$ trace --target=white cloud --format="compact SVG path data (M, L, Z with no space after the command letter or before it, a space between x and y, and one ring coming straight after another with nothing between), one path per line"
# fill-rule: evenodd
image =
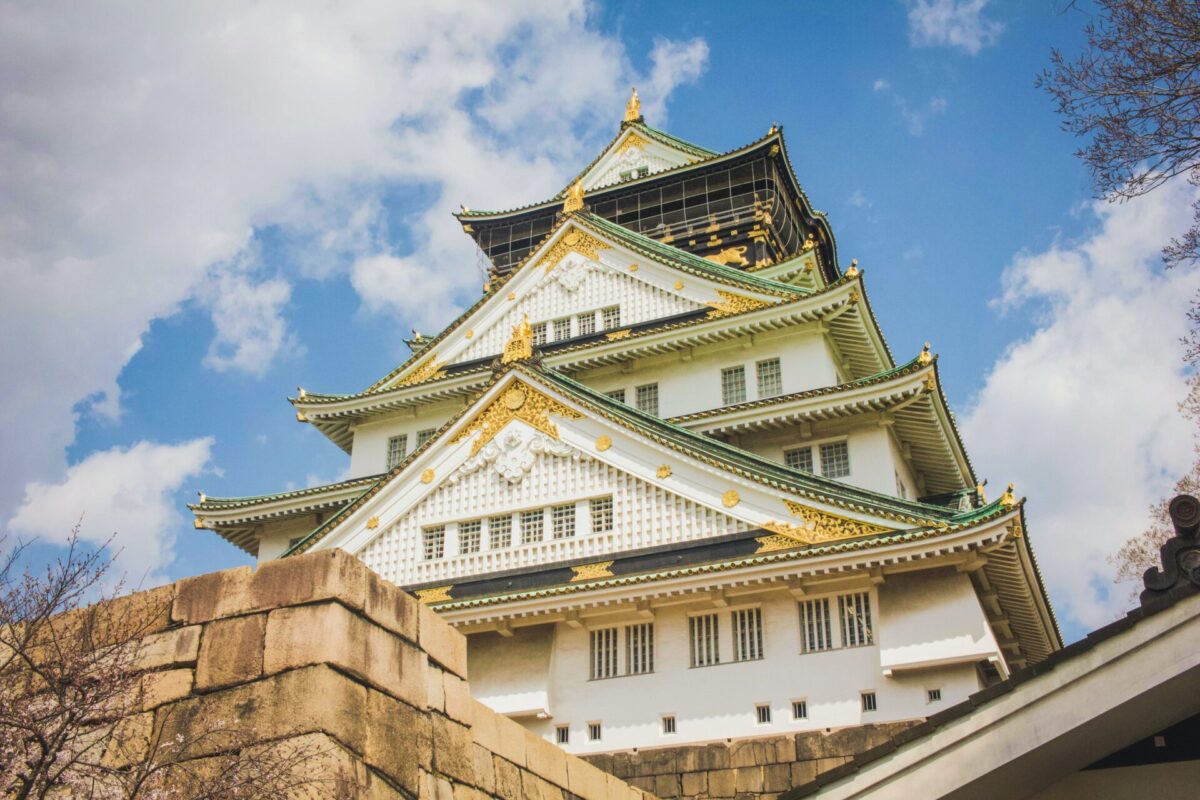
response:
M890 82L883 79L876 79L873 84L873 91L877 93L885 91L890 88Z
M97 451L68 469L63 481L51 484L36 482L26 485L24 500L7 524L11 531L21 536L35 536L52 544L64 543L73 526L82 519L81 538L99 545L113 538L117 572L126 574L129 585L152 584L164 580L162 570L171 562L176 532L186 523L173 497L187 479L202 473L209 462L213 439L201 438L172 446L141 441L131 447Z
M1015 344L996 362L963 422L964 435L982 473L991 476L993 492L1012 479L1028 498L1030 535L1060 616L1088 629L1106 621L1125 607L1127 592L1114 586L1106 557L1146 525L1149 505L1169 490L1190 464L1193 430L1176 408L1187 392L1180 340L1185 331L1188 302L1200 285L1200 272L1179 270L1162 273L1159 256L1160 246L1186 227L1190 213L1190 188L1178 181L1136 201L1116 206L1097 201L1091 208L1100 225L1088 238L1077 242L1057 242L1043 253L1020 252L1004 273L1000 308L1033 305L1038 321L1035 331Z
M870 200L860 189L856 189L847 199L847 204L853 207L860 208L869 208L873 205Z
M915 105L911 104L907 98L892 88L890 83L882 79L874 81L873 92L889 97L904 123L909 134L915 137L922 136L926 129L926 125L930 118L943 114L948 109L948 102L943 96L934 96L924 103Z
M995 42L1004 29L1004 25L998 21L984 19L983 14L989 0L908 0L909 39L912 44L919 47L944 46L960 49L970 55L976 55L979 51Z
M21 376L8 390L0 416L6 456L0 464L0 516L16 505L27 482L55 483L63 474L79 406L111 417L119 413L119 376L154 319L165 318L193 299L212 313L217 333L205 363L211 368L260 372L275 355L290 348L284 312L292 279L335 274L367 256L390 256L400 268L392 283L409 288L402 302L380 263L355 269L368 308L421 309L423 323L435 327L479 289L474 247L446 212L462 201L482 207L512 205L554 192L597 143L615 130L629 85L640 85L651 122L661 123L667 93L704 67L704 41L655 43L648 76L634 70L620 41L592 29L583 0L510 3L473 2L332 4L281 1L256 3L215 2L192 5L84 6L57 2L0 5L0 284L0 339L22 345L0 349L0 373ZM256 229L280 225L292 239L287 275L216 274L212 266L234 262L245 253ZM399 221L406 231L388 230L379 199L395 186L416 186L433 201ZM394 252L383 243L399 238L413 241L413 252ZM214 273L219 297L202 288Z

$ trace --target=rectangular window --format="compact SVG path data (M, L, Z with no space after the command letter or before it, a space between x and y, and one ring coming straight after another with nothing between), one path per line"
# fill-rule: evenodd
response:
M544 535L544 512L540 510L526 511L520 513L521 544L526 544L543 541Z
M792 702L792 709L793 719L797 720L802 719L807 719L808 715L806 700L796 700Z
M606 396L619 402L624 403L626 402L626 393L624 388L605 392Z
M644 177L648 175L650 170L649 166L639 166L636 170L637 177Z
M556 506L551 509L552 525L552 536L554 540L569 538L575 536L575 504L568 504L560 506Z
M493 550L508 548L512 543L512 515L504 515L490 518L488 522L489 538L489 547Z
M553 321L554 340L558 341L571 338L571 322L570 318L562 318Z
M627 674L646 674L654 671L654 628L652 622L625 626L626 646L626 660Z
M423 529L423 545L424 559L429 560L441 559L444 555L445 535L445 530L444 525L432 528Z
M744 365L721 369L721 381L722 401L725 406L744 402L746 398L745 370Z
M756 705L756 718L758 724L769 724L771 721L771 707L767 704Z
M785 464L791 468L811 473L813 472L813 455L811 447L802 447L785 450L784 454L785 458Z
M850 475L850 467L848 453L848 445L845 441L820 444L821 471L823 476L830 478L844 477Z
M588 733L590 741L601 741L602 735L602 728L600 722L588 722Z
M618 627L608 628L590 631L590 662L589 679L594 680L616 677L618 673Z
M901 499L907 499L907 490L898 472L899 471L894 472L896 485L896 495Z
M657 382L636 387L635 391L636 407L639 410L653 415L658 416L659 412L659 390Z
M838 603L843 646L849 647L854 646L868 645L873 643L870 601L868 591L838 596Z
M662 718L662 733L665 735L672 735L676 733L676 719L674 715L664 715Z
M556 726L556 742L560 745L565 745L569 743L569 726L565 725Z
M593 534L611 532L613 528L613 497L604 497L590 500L591 524Z
M595 320L596 322L595 312L586 312L578 316L578 328L580 336L590 335L595 333Z
M606 330L611 330L620 327L621 323L620 306L611 306L602 309L601 312L603 327Z
M407 433L388 437L387 452L387 464L386 469L390 471L403 462L407 454Z
M801 652L806 653L832 649L832 639L828 597L799 602L799 606L801 633Z
M737 609L732 614L734 649L734 659L738 661L755 660L763 657L762 623L761 608Z
M872 712L877 710L877 704L876 693L872 691L873 692L863 692L861 695L862 711L867 712Z
M720 660L718 639L719 635L718 615L714 614L689 617L690 644L690 667L699 667L718 664Z
M423 445L431 439L432 439L437 432L437 428L431 428L423 430L417 432L417 446L419 447Z
M759 399L774 397L782 393L781 361L778 357L756 362L757 389Z
M459 523L459 542L460 554L466 554L479 553L481 541L482 520L477 519Z
M930 703L938 702L942 700L941 693L941 689L939 688L927 690L927 701Z
M535 323L532 327L533 343L536 346L546 345L547 340L547 325L544 321L539 323Z

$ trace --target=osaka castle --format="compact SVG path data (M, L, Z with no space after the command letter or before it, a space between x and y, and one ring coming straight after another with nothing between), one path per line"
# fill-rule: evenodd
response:
M728 152L715 152L647 125L634 92L615 137L558 195L505 211L462 210L455 217L490 261L490 276L474 304L437 334L413 335L411 357L366 388L342 395L301 390L290 400L299 422L313 426L350 457L348 481L251 498L203 497L192 507L196 522L262 561L339 547L421 599L468 637L469 680L476 698L571 752L590 753L925 718L1063 647L1028 536L1023 503L1011 486L986 496L948 406L937 356L917 342L887 343L872 310L864 268L840 258L830 221L812 206L790 163L782 128Z

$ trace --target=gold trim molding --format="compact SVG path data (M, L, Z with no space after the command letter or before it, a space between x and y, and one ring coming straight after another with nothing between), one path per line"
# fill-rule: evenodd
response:
M569 580L572 582L610 577L614 576L610 569L614 562L610 560L596 563L570 567L575 575Z
M792 515L800 519L800 524L772 521L764 523L762 527L777 534L789 537L795 541L806 545L846 539L858 538L891 532L895 529L881 526L818 510L786 499L785 504Z
M419 601L425 604L429 604L452 601L449 593L454 585L446 585L446 586L422 589L416 590L416 594Z
M616 149L616 154L622 154L631 149L642 151L649 141L635 132L631 132L621 143Z
M543 268L545 273L549 273L570 253L578 253L591 260L598 260L598 251L610 249L608 245L588 233L574 226L560 238L538 262L537 266Z
M581 419L584 415L520 381L515 382L472 419L470 423L451 440L451 444L456 444L479 432L472 446L471 455L475 455L511 421L519 420L556 440L560 438L557 427L549 418L550 413L566 419Z
M705 302L711 309L707 315L708 320L769 307L771 303L722 290L716 290L720 300Z
M398 386L406 386L413 385L445 377L445 373L442 369L447 362L431 357L418 367L410 374L398 382Z

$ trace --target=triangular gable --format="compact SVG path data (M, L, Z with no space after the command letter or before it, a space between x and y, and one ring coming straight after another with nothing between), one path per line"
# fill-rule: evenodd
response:
M689 164L704 159L694 151L675 144L671 140L656 136L636 125L627 125L622 131L596 160L580 177L585 191L591 191Z

